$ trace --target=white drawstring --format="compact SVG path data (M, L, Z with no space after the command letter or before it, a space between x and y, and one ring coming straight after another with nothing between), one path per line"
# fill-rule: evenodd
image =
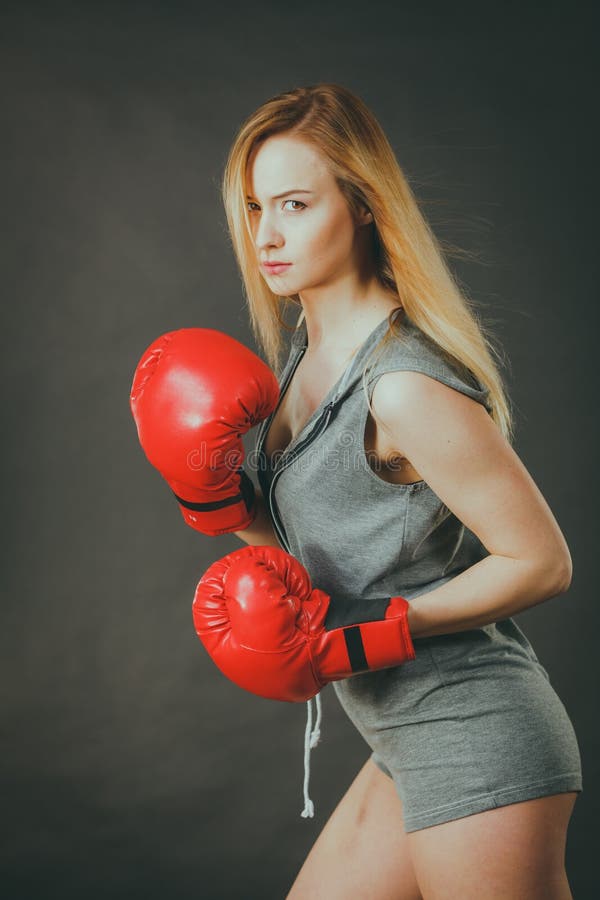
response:
M321 704L320 692L316 694L317 718L314 731L312 731L312 698L307 701L307 722L305 731L304 754L304 765L305 769L304 778L304 798L305 804L304 809L300 816L304 818L314 816L314 805L308 794L308 786L310 774L310 752L312 748L316 747L320 740Z

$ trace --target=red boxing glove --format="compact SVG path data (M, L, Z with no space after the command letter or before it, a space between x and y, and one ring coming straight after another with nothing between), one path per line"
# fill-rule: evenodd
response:
M275 409L279 395L279 384L273 372L259 357L232 337L212 329L189 328L166 333L153 342L144 353L136 369L130 395L130 405L141 445L149 461L163 476L176 496L185 522L192 528L211 536L242 530L250 525L256 515L255 492L254 485L243 469L244 451L242 435L269 415Z
M193 618L196 632L218 668L238 686L265 698L296 702L305 701L315 696L325 684L363 672L391 667L415 659L415 653L407 622L408 601L400 596L361 600L333 596L313 587L306 569L292 556L280 549L269 546L248 546L233 552L210 566L198 584L193 603Z

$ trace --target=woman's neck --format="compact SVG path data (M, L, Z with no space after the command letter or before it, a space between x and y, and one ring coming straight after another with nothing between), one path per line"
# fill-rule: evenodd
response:
M334 307L323 304L319 307L301 301L306 324L308 346L306 352L313 356L325 357L331 355L347 354L360 345L373 330L393 309L401 306L400 298L389 292L363 299L359 302L341 302Z

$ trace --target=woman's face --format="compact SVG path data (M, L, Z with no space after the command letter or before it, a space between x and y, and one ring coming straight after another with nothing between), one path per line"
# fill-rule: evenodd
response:
M247 202L251 227L261 272L274 294L286 296L332 283L358 266L356 227L346 201L320 152L310 143L288 135L277 135L269 138L254 152L249 161L247 176L248 197ZM264 262L277 261L290 264L279 272L264 268ZM371 221L370 213L365 212L364 223Z

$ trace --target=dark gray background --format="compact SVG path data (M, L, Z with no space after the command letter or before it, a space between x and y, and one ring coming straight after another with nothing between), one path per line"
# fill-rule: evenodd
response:
M355 5L304 2L219 4L207 10L194 3L3 4L0 30L4 199L2 204L5 522L2 617L2 884L5 897L283 898L322 826L369 753L328 687L324 692L323 739L312 755L313 820L301 819L305 706L267 701L241 691L219 674L194 634L190 607L196 583L209 563L241 545L236 537L208 538L186 527L166 486L143 457L127 403L134 368L144 348L163 331L190 326L216 327L255 348L218 191L228 149L243 119L267 98L289 87L331 80L357 91L378 116L438 236L475 252L480 260L451 263L507 352L506 374L517 417L516 449L547 499L571 547L575 572L570 592L518 616L575 724L583 757L584 785L570 827L566 860L575 898L592 897L596 887L598 731L596 698L598 609L596 528L597 290L597 145L592 142L598 87L592 6L478 4L436 7L370 1Z

